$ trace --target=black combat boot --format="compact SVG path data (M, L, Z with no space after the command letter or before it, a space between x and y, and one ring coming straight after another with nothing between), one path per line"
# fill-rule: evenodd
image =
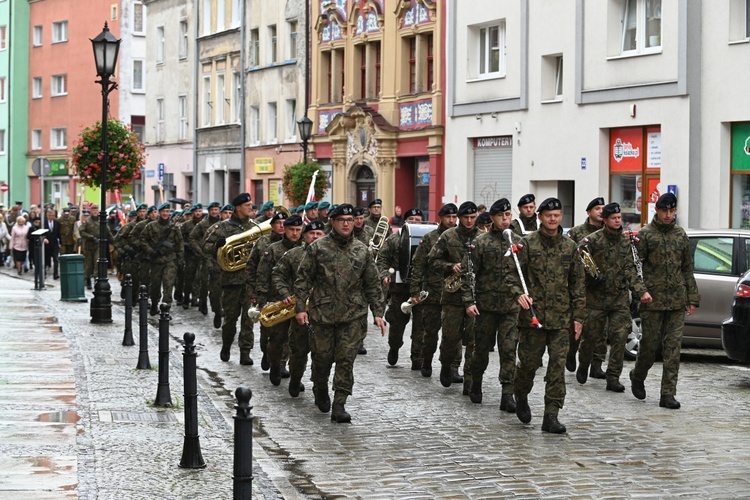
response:
M280 374L282 379L285 379L290 378L290 373L288 370L287 366L285 364L281 366Z
M591 365L589 374L592 378L601 379L605 379L606 375L601 366L601 362L593 361Z
M327 391L314 386L313 391L315 399L315 403L319 410L324 413L328 413L331 408L331 403L330 398Z
M570 372L575 372L577 364L576 362L577 346L572 344L569 346L569 350L566 357L566 369Z
M500 406L500 410L510 413L516 413L516 405L513 394L502 394Z
M291 378L288 387L288 391L291 397L298 397L300 392L304 387L299 379Z
M477 380L473 380L470 391L469 396L472 403L478 404L482 404L482 378Z
M190 308L190 294L188 293L183 295L182 308L186 310Z
M280 385L281 379L281 365L277 362L270 365L269 379L271 383L275 386Z
M432 368L431 364L432 358L424 358L422 362L421 371L422 376L425 377L431 377L432 373Z
M588 377L589 367L588 366L581 363L576 372L576 380L581 384L585 384L587 381Z
M250 351L241 351L240 354L240 363L241 365L245 365L252 366L254 363L251 357L250 356Z
M421 370L422 366L422 360L418 358L412 358L412 362L411 369L413 371Z
M451 386L452 382L451 369L450 365L442 364L440 374L440 381L442 386L447 388Z
M88 278L86 283L86 287L89 291L90 290L92 289L91 278ZM26 270L25 268L25 272L28 272L27 268Z
M389 365L394 366L398 361L398 349L396 348L391 347L388 354L387 359Z
M158 307L158 303L155 301L154 301L151 306L150 310L150 314L151 316L155 316L160 313L159 312Z
M221 328L222 324L222 317L221 313L216 313L213 322L214 328L218 329Z
M526 424L530 422L532 417L528 401L526 397L517 397L516 410L516 414L518 418L521 422Z
M220 359L225 362L228 362L230 358L231 350L230 352L231 346L229 346L223 345L221 350L220 353Z
M561 434L566 432L566 428L563 424L558 421L557 415L549 414L545 413L543 419L542 427L542 431L552 433Z
M194 307L198 307L201 305L197 296L193 295L191 299L190 304Z
M646 393L645 386L643 381L637 381L634 377L633 371L630 371L629 375L631 382L631 390L634 396L638 399L642 400L646 398Z
M464 379L463 384L463 389L462 393L465 397L469 395L471 390L472 382L471 380Z
M201 301L199 307L200 312L205 316L208 314L208 308L207 301Z
M452 383L461 383L464 381L464 377L460 375L459 375L458 371L453 371L451 375L451 379Z
M624 392L625 388L624 385L619 382L619 380L615 379L608 379L607 382L606 389L607 391L616 392L621 393L619 392Z
M267 355L264 351L261 361L261 367L264 371L269 369L270 365L269 361L268 360Z
M661 395L659 406L664 408L673 409L680 409L681 405L674 397L673 395Z
M359 348L358 351L358 355L366 355L367 353L367 349L365 348L363 343L362 343Z
M338 423L347 423L351 422L351 417L349 413L345 409L344 403L334 403L333 404L331 416L331 421Z
M179 292L174 292L174 299L177 304L182 304L183 294Z

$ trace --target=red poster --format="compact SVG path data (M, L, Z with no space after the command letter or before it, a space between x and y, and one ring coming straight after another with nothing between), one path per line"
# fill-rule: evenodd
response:
M644 148L643 147L643 128L638 127L632 128L610 129L610 140L609 163L611 172L633 171L642 172Z

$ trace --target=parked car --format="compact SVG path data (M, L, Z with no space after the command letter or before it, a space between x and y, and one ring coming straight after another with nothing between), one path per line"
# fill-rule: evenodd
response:
M731 317L725 320L722 325L722 342L725 353L731 359L745 363L750 363L750 271L748 271L738 280L735 289L731 312Z
M730 314L737 281L750 267L750 230L732 229L705 230L701 229L686 229L694 256L694 274L701 297L700 306L692 316L686 316L682 346L722 349L722 322ZM626 358L635 359L640 337L640 318L634 317L632 330L626 345Z

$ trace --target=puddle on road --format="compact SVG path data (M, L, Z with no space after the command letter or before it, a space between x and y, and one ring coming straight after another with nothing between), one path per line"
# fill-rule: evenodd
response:
M50 412L39 414L35 420L41 422L66 423L77 423L80 417L76 411L58 411L56 412Z

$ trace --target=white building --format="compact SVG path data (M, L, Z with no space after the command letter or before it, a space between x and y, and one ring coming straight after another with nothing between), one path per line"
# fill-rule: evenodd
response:
M750 97L746 83L750 74L750 0L725 0L702 2L695 0L618 0L462 1L448 0L448 59L445 199L473 200L488 205L500 197L508 197L513 204L528 191L536 194L537 202L549 196L559 196L565 208L565 227L583 222L587 203L599 194L622 205L626 221L634 227L649 221L655 198L668 190L677 191L680 224L692 227L750 227L750 141L745 142L750 133Z

